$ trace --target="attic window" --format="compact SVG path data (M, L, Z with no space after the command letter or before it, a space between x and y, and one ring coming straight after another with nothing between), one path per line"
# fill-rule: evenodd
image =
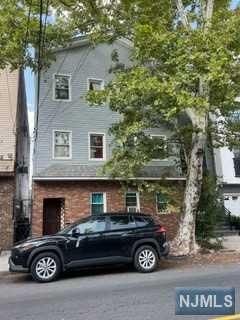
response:
M104 89L104 81L101 79L88 79L88 91L100 91Z

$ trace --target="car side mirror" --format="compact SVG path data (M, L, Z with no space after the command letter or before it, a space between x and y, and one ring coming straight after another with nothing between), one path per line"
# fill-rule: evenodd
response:
M72 236L76 238L80 236L81 234L80 229L78 228L74 228L72 231Z

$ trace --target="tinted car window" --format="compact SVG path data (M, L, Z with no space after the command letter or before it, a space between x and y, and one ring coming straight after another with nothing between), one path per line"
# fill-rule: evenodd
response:
M129 216L113 216L111 217L110 218L110 229L113 230L117 230L122 229L131 228L135 227L135 222L131 219L130 221Z
M100 232L105 231L105 227L106 225L105 221L105 217L94 217L96 218L92 218L84 222L80 223L76 226L80 231L80 233L84 234L87 233Z
M137 227L143 227L150 226L154 225L154 222L152 218L148 217L134 217Z

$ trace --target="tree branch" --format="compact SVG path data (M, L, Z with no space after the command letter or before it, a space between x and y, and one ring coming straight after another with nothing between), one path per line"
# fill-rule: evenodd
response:
M184 6L183 5L182 0L176 0L176 3L177 9L181 18L181 20L184 26L187 28L189 27L189 23L185 12L184 10Z
M214 1L215 0L207 0L206 15L206 17L207 23L211 21L213 13Z
M211 21L213 13L214 4L214 0L201 0L201 9L204 22L204 29L209 29L207 28L211 25Z

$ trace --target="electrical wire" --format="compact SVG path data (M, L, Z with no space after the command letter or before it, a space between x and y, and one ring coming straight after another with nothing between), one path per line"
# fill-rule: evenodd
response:
M80 98L78 98L74 100L70 103L67 103L67 106L63 109L61 113L59 113L59 109L57 109L55 113L53 115L48 123L48 124L46 128L43 133L45 134L49 128L53 121L57 115L62 114L74 104ZM72 80L74 80L76 75L80 70L81 68L84 64L92 49L91 47L90 47L87 52L86 55L80 58L79 62L76 67L72 75Z
M50 0L47 0L46 4L45 17L43 27L42 42L42 58L44 55L45 44L46 34L47 20L48 16L48 12L50 4Z
M27 23L25 36L24 41L24 45L23 50L24 48L24 55L27 47L27 45L29 30L30 20L31 16L32 4L32 0L31 0L29 6L28 14L27 19Z
M40 8L39 23L39 30L38 49L38 57L37 61L38 65L37 88L37 100L36 98L37 103L36 108L37 106L36 112L35 131L35 139L36 139L38 132L38 128L39 110L40 90L41 69L41 55L42 37L42 32L43 26L42 22L43 10L43 0L40 0L40 5L39 10Z

